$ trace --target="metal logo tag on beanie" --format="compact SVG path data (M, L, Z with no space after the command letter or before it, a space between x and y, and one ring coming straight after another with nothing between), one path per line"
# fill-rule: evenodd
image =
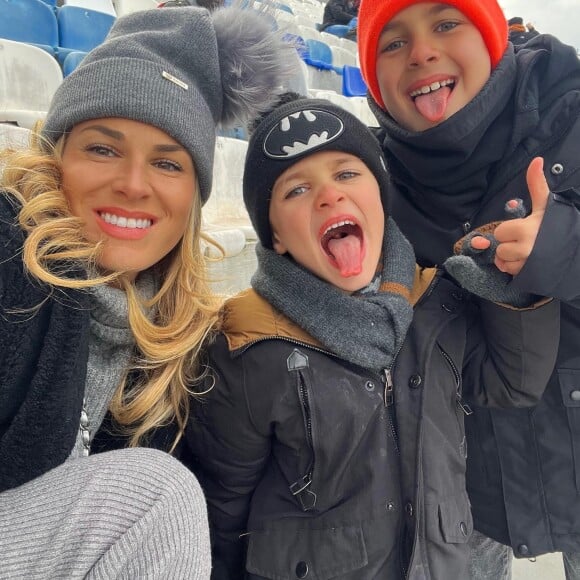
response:
M263 149L266 156L275 159L289 159L303 154L335 140L344 132L344 125L340 117L327 111L311 109L312 110L303 110L289 115L280 120L268 133L264 140Z

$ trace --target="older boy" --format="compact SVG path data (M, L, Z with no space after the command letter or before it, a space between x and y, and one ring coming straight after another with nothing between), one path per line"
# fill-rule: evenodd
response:
M580 309L580 213L580 63L573 49L544 34L517 48L507 41L507 20L495 0L448 0L443 3L427 3L408 0L363 0L359 13L359 43L361 67L370 92L369 100L381 126L378 132L391 174L391 212L414 247L420 264L440 264L451 254L454 241L475 227L501 217L506 201L514 196L530 200L525 173L534 156L544 157L550 193L547 207L537 206L529 217L500 226L495 233L500 243L495 264L515 277L512 286L539 294L559 296L563 301L561 340L558 360L543 399L533 411L476 409L467 421L469 451L468 486L477 531L512 547L517 557L529 557L550 551L563 551L567 579L580 579ZM511 552L476 533L471 578L508 578ZM540 162L534 162L528 170L533 179L539 179ZM532 247L531 255L525 264L520 258Z

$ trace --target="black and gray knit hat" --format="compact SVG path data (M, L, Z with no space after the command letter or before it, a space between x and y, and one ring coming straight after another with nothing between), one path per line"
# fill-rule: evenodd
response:
M363 123L344 109L324 99L308 99L289 94L282 97L282 104L275 108L258 123L250 139L245 162L243 185L244 202L253 226L262 245L267 248L272 248L272 232L269 220L269 206L274 183L284 171L303 158L320 151L339 151L349 153L360 158L375 176L380 186L383 204L386 209L387 184L388 180L386 166L379 142Z
M269 21L258 11L233 7L220 9L211 14L203 8L184 7L167 10L148 10L136 12L117 19L104 43L89 53L75 71L64 79L52 101L43 130L43 136L53 143L77 124L94 118L117 117L144 122L165 131L188 150L196 166L202 200L207 201L211 188L213 159L217 124L227 125L234 122L243 123L270 108L277 98L277 91L285 78L292 72L289 68L291 46L281 40L279 33L273 32Z

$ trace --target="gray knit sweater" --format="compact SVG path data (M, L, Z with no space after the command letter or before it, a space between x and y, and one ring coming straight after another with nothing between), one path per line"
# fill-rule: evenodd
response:
M84 408L89 420L89 430L91 441L101 425L112 397L128 368L136 341L129 327L127 297L124 291L110 286L100 285L91 289L91 306L89 351ZM146 272L137 279L137 289L142 296L149 298L153 296L156 286L152 273ZM82 457L84 448L81 429L79 429L76 442L69 458Z

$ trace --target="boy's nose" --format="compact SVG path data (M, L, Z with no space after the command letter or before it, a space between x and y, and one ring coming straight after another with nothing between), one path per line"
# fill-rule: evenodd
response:
M421 66L438 60L439 56L439 52L433 44L423 40L415 40L413 43L409 57L409 62L411 66Z
M344 194L338 189L333 185L324 185L319 188L317 199L317 204L319 208L327 207L332 206L344 199Z

